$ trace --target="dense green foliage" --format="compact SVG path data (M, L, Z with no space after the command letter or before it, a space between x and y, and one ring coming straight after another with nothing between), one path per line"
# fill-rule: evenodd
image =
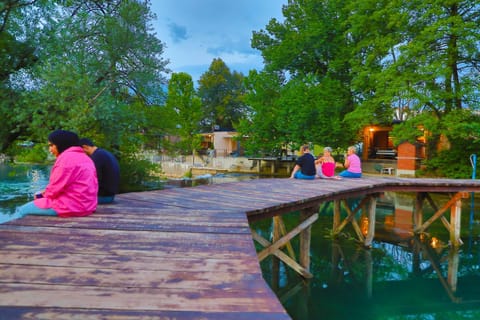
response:
M202 126L205 131L213 130L217 127L226 130L232 130L238 122L249 110L242 100L245 92L244 85L244 78L242 74L237 72L231 72L227 65L219 58L213 60L208 70L203 74L199 80L198 95L201 97L203 113Z
M154 128L150 115L157 105L163 103L164 97L160 86L167 81L164 77L167 61L162 58L164 44L153 35L150 24L154 17L150 11L148 1L94 1L73 0L67 1L3 1L0 7L0 19L2 23L0 31L0 108L6 124L0 128L1 144L0 151L15 152L12 148L16 140L26 139L44 144L49 132L58 128L76 131L79 135L91 137L98 145L111 150L123 159L137 159L138 150L146 140L142 134L147 126ZM130 175L131 170L122 170L123 174Z
M167 132L172 136L179 137L179 142L174 145L174 150L178 150L180 154L190 153L194 155L196 151L200 148L201 137L199 136L200 126L200 122L202 119L202 111L200 98L196 94L191 76L186 73L173 73L168 88L168 96L166 102L166 109L170 123L175 125Z
M26 140L43 143L50 130L61 128L73 130L96 141L98 145L110 149L133 167L143 147L160 149L177 153L194 153L200 146L200 133L217 129L240 131L243 147L249 155L273 154L286 147L295 149L304 142L341 148L362 140L361 129L367 125L395 125L392 134L396 144L406 141L414 142L425 134L428 143L426 165L437 175L464 176L469 164L465 160L479 149L480 120L478 114L480 95L480 5L477 0L430 1L370 0L290 0L283 8L284 21L272 19L263 30L253 32L251 46L261 52L265 63L264 70L250 72L247 77L231 69L219 58L214 59L195 87L190 76L184 73L173 74L165 94L168 61L162 58L164 44L153 35L150 23L155 18L150 11L149 1L47 0L28 1L9 0L0 2L0 111L6 120L0 130L0 152L15 152L16 142ZM437 147L438 141L450 142L450 152ZM132 181L141 175L128 168ZM174 136L180 139L164 140L164 136Z
M239 128L243 134L255 138L247 147L253 152L270 149L276 144L284 142L299 144L306 142L343 147L363 138L354 134L368 124L390 125L395 122L403 122L392 131L397 144L406 140L413 142L426 132L428 143L428 161L437 174L449 176L462 175L466 168L447 169L448 162L439 160L445 154L437 154L437 146L442 136L455 145L451 152L456 160L468 158L470 152L478 152L479 138L477 133L480 125L478 116L480 73L480 4L475 0L431 1L310 0L293 0L283 7L284 22L272 19L265 29L253 33L252 46L262 52L266 66L261 74L250 74L247 100L254 110Z

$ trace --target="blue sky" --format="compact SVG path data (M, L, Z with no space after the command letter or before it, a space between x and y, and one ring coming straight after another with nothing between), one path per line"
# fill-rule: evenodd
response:
M246 76L251 68L259 70L263 68L263 62L260 52L251 48L250 43L252 32L263 29L273 17L283 21L281 8L289 0L152 0L152 10L157 16L157 20L153 22L154 31L159 39L166 44L166 48L163 57L170 60L169 68L174 72L188 72L196 83L201 75L206 72L214 58L221 58L231 70L241 72Z

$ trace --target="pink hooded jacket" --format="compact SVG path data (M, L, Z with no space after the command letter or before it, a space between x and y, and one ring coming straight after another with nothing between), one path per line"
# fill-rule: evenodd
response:
M82 148L74 146L67 149L58 156L52 168L49 181L42 198L34 200L35 205L41 208L46 209L50 208L56 211L60 217L85 216L92 214L96 210L97 204L98 183L95 167L93 161L84 152Z

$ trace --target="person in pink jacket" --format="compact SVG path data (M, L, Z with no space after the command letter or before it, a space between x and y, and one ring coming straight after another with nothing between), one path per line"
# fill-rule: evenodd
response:
M97 202L98 183L95 166L92 160L87 156L79 145L79 139L76 133L64 130L55 130L48 136L49 150L56 158L55 162L51 170L49 182L44 191L35 195L35 199L19 208L19 214L22 216L30 214L43 215L57 215L62 217L86 216L91 214L96 210Z

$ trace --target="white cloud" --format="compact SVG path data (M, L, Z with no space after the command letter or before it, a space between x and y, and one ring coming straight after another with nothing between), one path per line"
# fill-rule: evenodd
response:
M171 60L169 67L174 72L188 72L195 81L207 70L214 58L221 58L231 70L247 74L250 69L263 69L263 63L260 52L251 48L250 42L253 31L258 31L264 28L273 17L283 21L281 10L288 0L154 0L152 4L152 11L157 15L157 19L153 24L157 37L166 44L164 58Z

